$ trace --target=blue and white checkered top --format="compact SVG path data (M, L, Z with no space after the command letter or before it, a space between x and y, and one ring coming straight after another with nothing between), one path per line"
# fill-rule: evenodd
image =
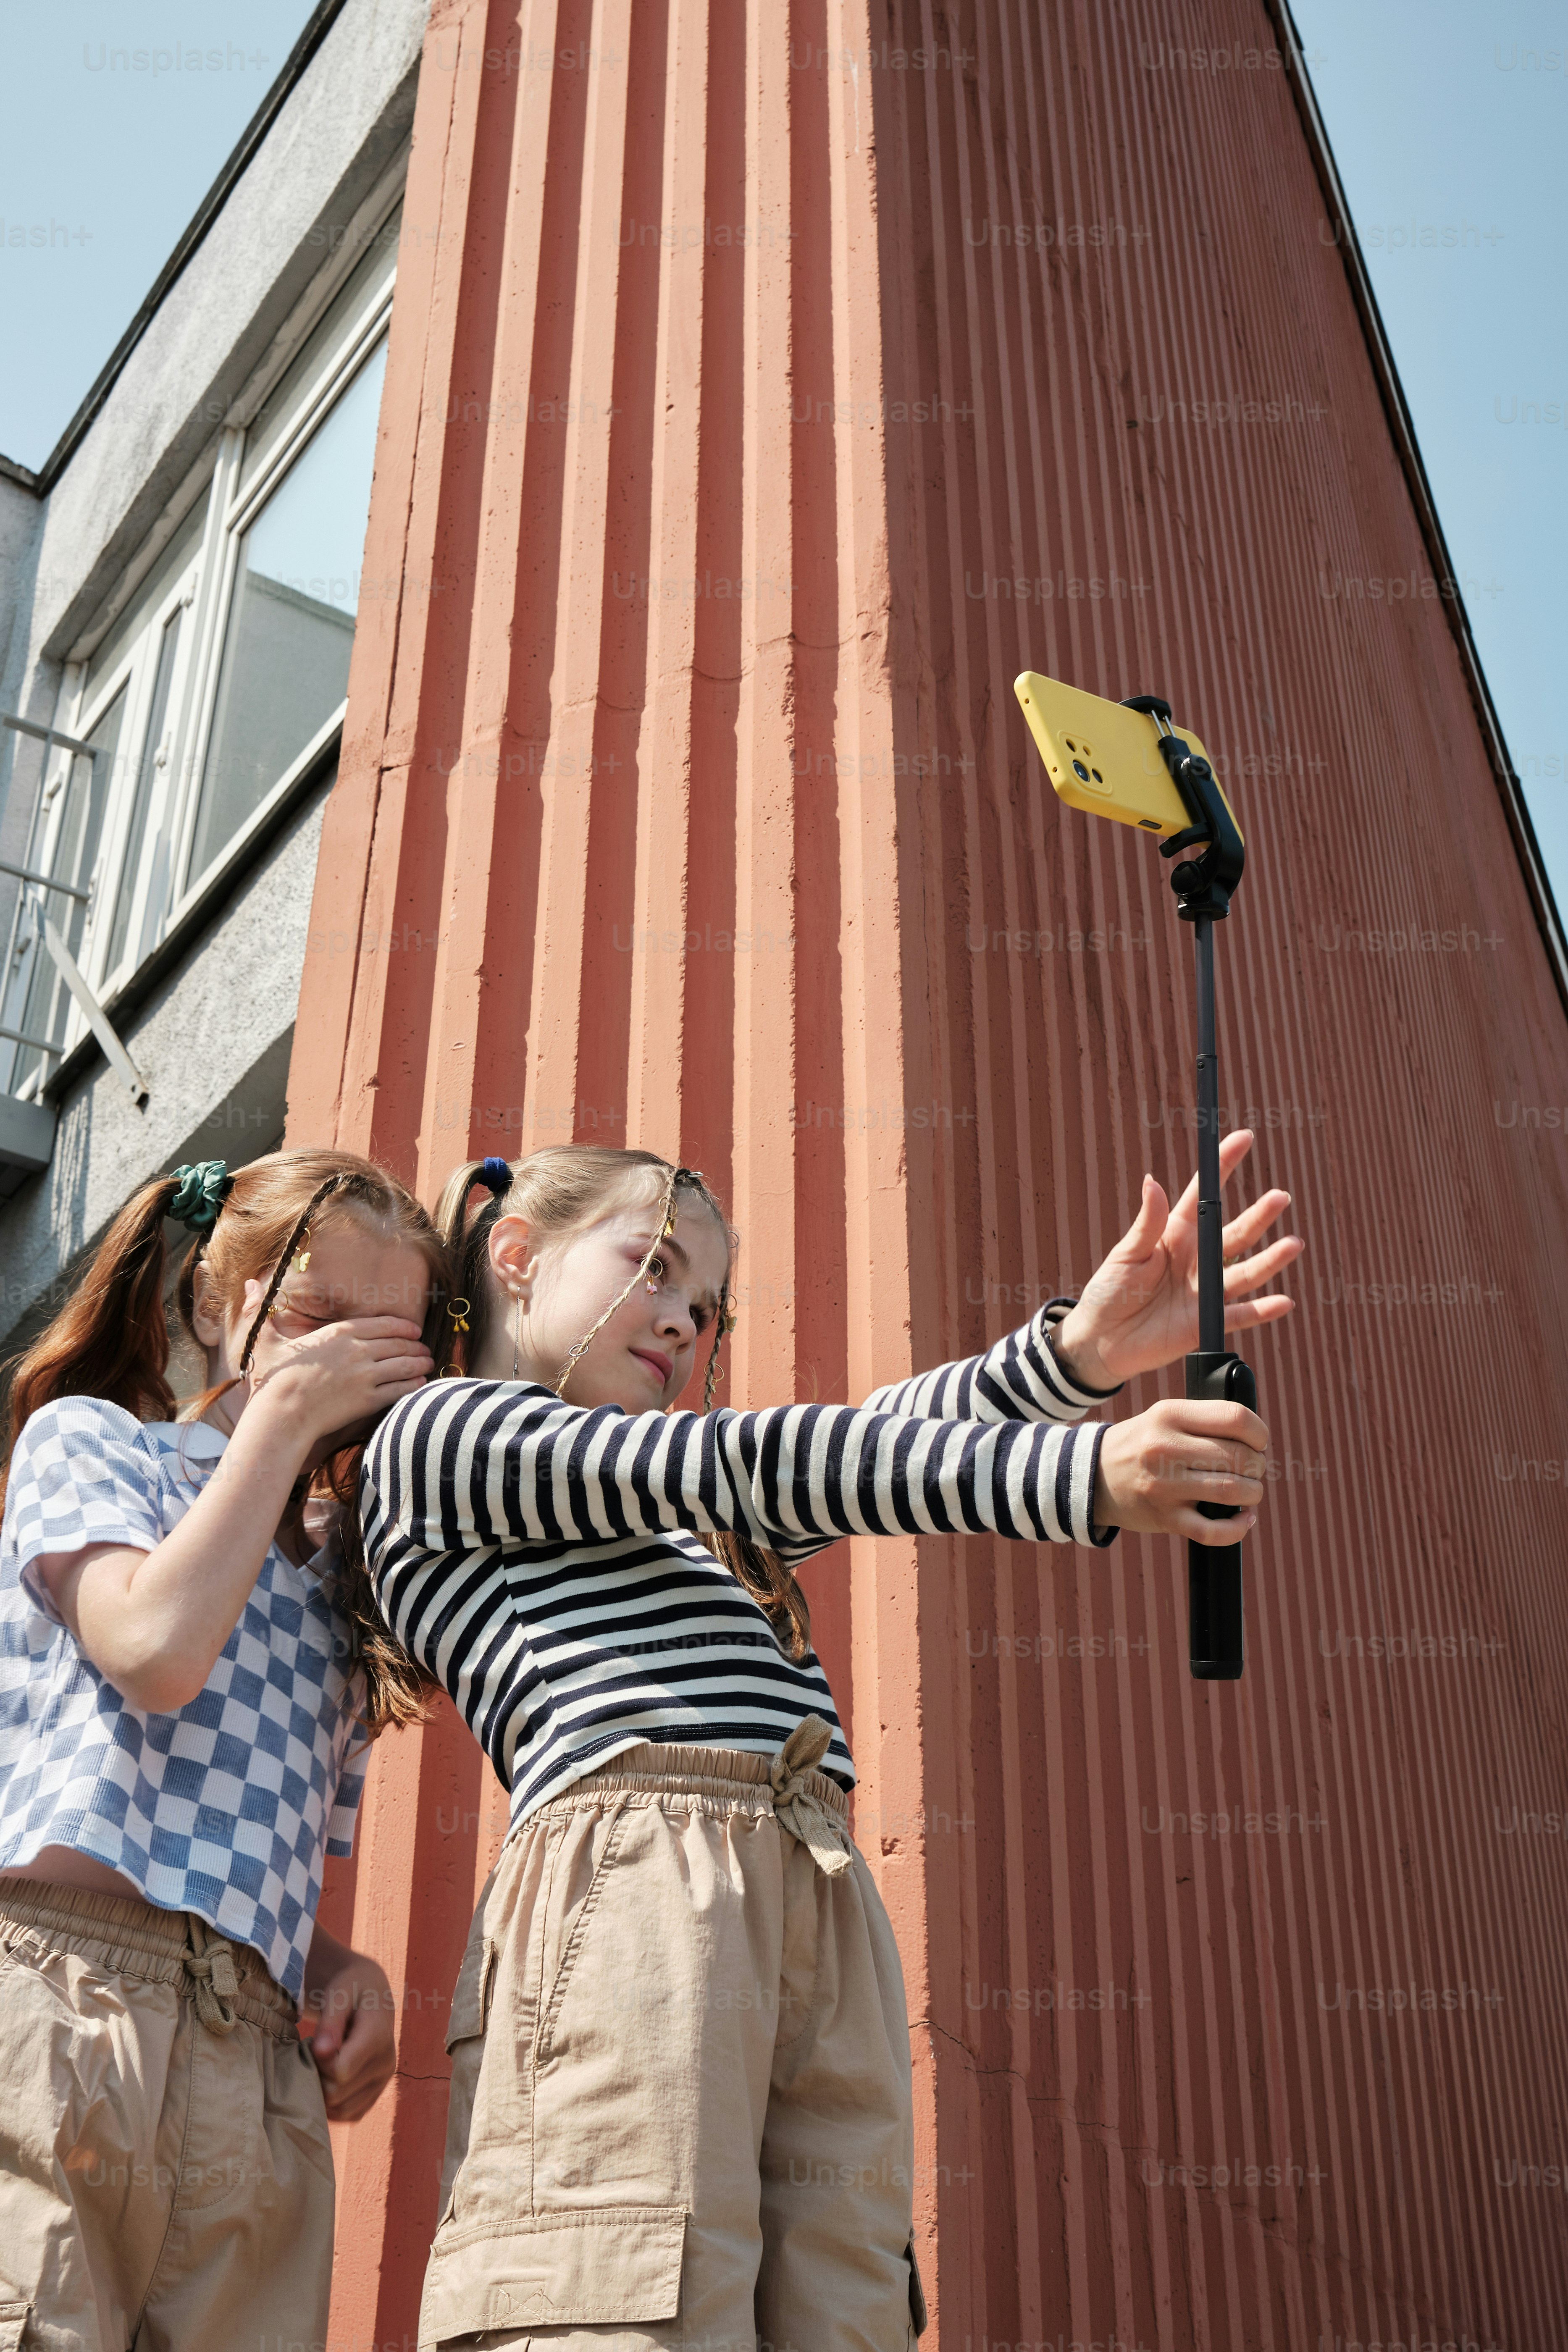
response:
M19 1868L48 1845L68 1845L124 1874L155 1906L193 1911L224 1935L256 1948L279 1983L298 1999L321 1890L324 1853L350 1853L368 1745L359 1716L363 1680L353 1669L347 1626L323 1588L331 1549L299 1569L274 1544L201 1696L174 1715L145 1714L132 1706L80 1651L32 1569L38 1558L110 1542L152 1550L181 1521L226 1443L208 1423L142 1423L115 1404L83 1397L57 1400L31 1414L14 1450L0 1537L0 1870Z

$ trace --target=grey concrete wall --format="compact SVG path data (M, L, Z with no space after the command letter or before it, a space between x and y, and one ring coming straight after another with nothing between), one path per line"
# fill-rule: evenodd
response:
M18 693L29 644L34 576L44 507L35 491L0 474L0 709L16 709L15 696Z
M353 266L354 219L407 145L428 0L349 0L117 378L47 500L0 477L0 707L45 721L54 717L64 662L139 571L257 373L299 340L290 320L313 280ZM73 1270L140 1183L180 1160L221 1156L237 1165L278 1142L323 803L319 798L237 882L225 910L122 1029L151 1090L140 1111L101 1062L65 1097L52 1163L0 1203L0 1338L15 1347L47 1315ZM0 856L15 857L26 832L38 780L39 747L0 730ZM0 876L0 919L10 901Z
M137 1109L115 1075L100 1061L62 1103L53 1162L0 1207L0 1343L19 1346L63 1297L68 1271L100 1238L110 1219L142 1183L182 1161L219 1157L237 1166L276 1146L284 1123L286 1079L325 801L324 790L240 884L225 909L123 1032L149 1087L148 1101Z

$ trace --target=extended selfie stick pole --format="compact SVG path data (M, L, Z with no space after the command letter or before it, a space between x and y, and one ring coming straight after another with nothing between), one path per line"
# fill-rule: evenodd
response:
M1187 1398L1236 1401L1255 1411L1258 1389L1250 1366L1226 1346L1219 1143L1219 1102L1214 978L1214 924L1228 916L1230 896L1242 877L1244 845L1209 767L1170 727L1171 706L1156 697L1130 698L1125 707L1152 716L1158 727L1161 751L1190 820L1188 827L1161 844L1161 855L1168 858L1203 844L1203 854L1178 864L1170 877L1181 919L1194 924L1197 1033L1199 1349L1185 1359ZM1238 1679L1245 1663L1241 1544L1210 1547L1188 1542L1190 1666L1194 1679ZM1235 1517L1233 1507L1200 1503L1204 1517Z

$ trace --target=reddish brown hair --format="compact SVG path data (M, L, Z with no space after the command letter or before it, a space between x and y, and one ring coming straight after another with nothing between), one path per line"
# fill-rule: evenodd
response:
M116 1217L77 1289L38 1339L4 1370L10 1370L0 1502L16 1442L34 1412L58 1397L81 1395L113 1402L142 1422L174 1420L178 1404L167 1377L171 1340L163 1305L168 1266L163 1226L179 1182L172 1174L144 1185ZM247 1281L278 1276L314 1195L313 1225L346 1220L416 1248L431 1272L433 1299L426 1333L428 1339L449 1283L446 1248L428 1213L395 1177L358 1156L321 1149L270 1153L237 1171L212 1231L185 1250L174 1297L181 1323L195 1342L195 1276L198 1260L205 1265L211 1310L226 1317L243 1297ZM377 1609L364 1559L356 1503L361 1446L341 1452L317 1474L317 1484L342 1503L342 1562L333 1574L331 1599L349 1624L354 1654L366 1680L365 1715L372 1732L423 1716L434 1685L395 1641ZM186 1413L199 1412L234 1382L226 1382L194 1401Z

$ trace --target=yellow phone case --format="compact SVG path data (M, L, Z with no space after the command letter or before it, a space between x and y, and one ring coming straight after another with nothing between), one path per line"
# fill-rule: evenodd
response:
M1071 806L1166 836L1185 829L1190 820L1159 750L1159 731L1152 718L1039 674L1025 671L1014 682L1016 696L1058 795ZM1185 727L1173 730L1199 757L1209 758L1199 740Z

